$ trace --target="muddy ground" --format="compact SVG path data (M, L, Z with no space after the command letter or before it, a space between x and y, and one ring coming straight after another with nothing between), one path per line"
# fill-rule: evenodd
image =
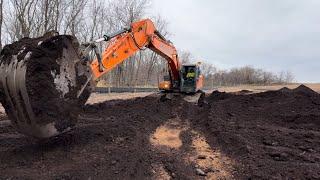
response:
M293 90L284 88L280 90L253 94L249 91L243 91L236 93L222 93L216 91L206 95L206 103L200 104L185 102L181 97L176 97L171 100L160 101L160 96L156 94L124 100L109 100L94 104L87 104L83 109L76 127L72 131L45 141L36 141L18 134L8 125L0 124L0 179L151 179L297 179L320 179L320 95L307 87L301 86ZM6 119L5 114L0 114L0 118Z

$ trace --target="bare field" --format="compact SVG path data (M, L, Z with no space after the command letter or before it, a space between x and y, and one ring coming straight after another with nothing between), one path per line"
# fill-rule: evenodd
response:
M290 84L288 85L278 85L260 86L247 85L239 86L221 87L217 88L217 90L224 92L235 92L243 90L249 90L255 92L262 92L270 90L278 90L284 87L286 87L290 89L292 89L296 88L302 84ZM307 86L315 91L320 92L320 83L316 83L312 84L310 83L308 83L303 85Z

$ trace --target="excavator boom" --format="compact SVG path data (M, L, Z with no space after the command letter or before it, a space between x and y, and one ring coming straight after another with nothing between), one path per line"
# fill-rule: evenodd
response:
M125 29L114 34L109 36L105 35L105 40L110 42L109 43L104 52L100 62L98 58L91 63L91 67L94 79L97 79L114 68L125 60L132 56L139 51L145 48L148 48L165 58L168 62L169 67L170 71L171 80L173 88L178 88L179 78L180 80L179 70L181 65L178 57L176 48L159 33L156 29L152 21L148 19L133 23L129 29Z

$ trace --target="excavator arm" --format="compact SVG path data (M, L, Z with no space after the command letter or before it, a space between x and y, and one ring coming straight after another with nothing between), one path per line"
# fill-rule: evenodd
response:
M46 138L60 134L69 130L75 125L81 106L85 104L91 93L97 79L137 52L143 49L148 48L165 58L168 62L170 79L166 78L164 82L160 84L159 89L164 92L168 91L182 93L197 93L202 86L203 80L198 64L181 65L177 53L176 48L157 31L151 20L148 19L132 23L130 28L122 30L111 35L106 35L95 42L108 41L107 46L101 57L95 43L89 43L87 47L83 50L78 49L78 42L74 37L63 35L59 36L24 39L11 45L7 45L1 53L0 62L0 101L4 106L14 127L20 132L38 138ZM91 58L92 50L96 55L97 59ZM193 74L192 77L184 75L189 73Z
M165 58L168 62L172 88L177 88L179 84L180 77L179 72L181 66L178 57L176 48L168 41L156 30L155 26L151 20L147 19L132 23L129 29L125 29L111 35L105 35L102 40L109 41L108 46L106 47L102 56L91 62L91 67L94 81L100 77L114 68L125 60L132 56L137 52L144 49L144 48L148 48Z

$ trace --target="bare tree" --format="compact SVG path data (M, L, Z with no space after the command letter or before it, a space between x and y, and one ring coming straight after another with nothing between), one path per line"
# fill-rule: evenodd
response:
M192 54L188 51L181 51L180 49L179 54L179 56L182 63L183 64L187 64L192 62L193 58Z
M67 27L64 29L64 33L65 35L68 31L71 35L75 36L77 34L79 26L78 26L83 19L83 9L85 8L87 1L85 0L69 0L66 4L66 13L67 15L65 27Z
M285 79L285 72L283 71L282 70L279 74L277 80L278 78L278 82L279 84L283 84Z
M36 8L37 6L38 0L11 0L12 6L14 10L15 17L13 17L13 20L11 26L14 30L13 32L15 33L14 35L16 39L19 39L23 37L30 37L31 32L32 32L35 25Z
M0 52L2 49L2 31L3 17L3 0L0 0Z
M31 33L30 36L34 37L36 36L40 36L49 31L53 30L58 31L58 25L60 21L59 19L60 13L60 9L61 0L43 0L38 2L34 8L35 11L37 12L34 18L34 29Z
M0 49L2 43L10 43L24 37L35 37L43 35L47 31L54 30L58 31L62 34L70 34L76 36L80 42L91 41L104 35L118 30L124 27L128 27L131 23L142 19L146 16L151 0L120 0L116 1L94 0L90 1L82 0L8 0L8 4L3 3L7 1L0 0ZM168 65L166 60L150 50L142 51L131 57L109 73L103 78L108 85L125 86L155 86L161 81L163 76L168 74ZM205 85L212 88L215 85L260 84L285 83L293 82L294 78L293 73L284 71L277 75L271 72L266 71L248 66L226 70L220 70L208 63L202 63L202 71L205 77ZM167 39L171 36L168 31L168 22L159 15L151 18L155 24L158 31ZM192 54L187 51L178 51L179 57L183 64L193 63L195 59ZM98 46L102 51L109 43L102 43ZM13 14L13 16L7 15L8 14Z
M286 71L285 76L284 80L285 78L285 83L289 84L287 83L292 83L294 80L294 76L292 72L290 71Z
M202 62L201 67L202 74L205 76L211 76L216 73L217 73L217 68L212 65L212 64L204 62Z
M8 6L6 14L13 13L15 16L9 16L5 18L7 22L4 22L6 32L10 38L11 41L17 40L23 37L35 37L43 35L46 31L54 30L59 31L59 27L63 19L61 14L63 7L65 10L66 5L61 2L65 2L62 0L10 0Z

